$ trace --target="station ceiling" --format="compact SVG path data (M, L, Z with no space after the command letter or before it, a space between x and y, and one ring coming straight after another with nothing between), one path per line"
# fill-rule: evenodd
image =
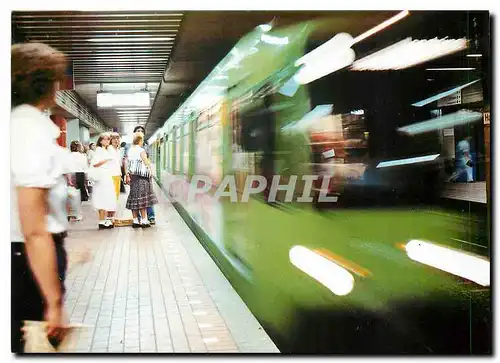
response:
M305 12L284 11L182 12L144 11L89 12L75 11L53 12L16 12L12 13L13 42L34 41L46 43L65 53L73 63L74 87L83 102L109 127L117 128L120 133L128 133L132 127L138 124L146 125L146 134L152 134L167 119L240 39L258 25L272 21L277 26L283 26L302 21L329 15L333 13L313 11ZM114 108L97 108L97 95L98 91L127 92L149 90L152 107ZM346 27L355 32L361 32L385 19L394 12L364 12L334 12L339 31L346 31Z
M73 64L73 70L75 90L82 102L110 127L117 128L121 134L130 133L136 124L144 125L148 136L165 123L168 118L240 39L258 25L271 22L277 27L321 17L331 19L333 32L346 32L357 35L377 25L397 13L385 11L337 11L333 12L317 11L302 12L288 11L216 11L194 12L137 11L91 12L74 11L54 12L12 12L12 42L34 41L46 43L66 53ZM127 92L146 90L150 93L151 107L117 108L97 108L97 95L98 91Z

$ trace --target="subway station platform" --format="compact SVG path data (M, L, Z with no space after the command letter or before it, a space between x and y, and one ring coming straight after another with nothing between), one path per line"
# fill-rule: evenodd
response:
M87 326L80 334L75 353L85 353L280 353L277 348L171 204L156 187L159 203L156 208L157 225L148 229L134 229L129 226L105 230L97 230L98 218L89 201L83 203L83 221L71 222L67 246L70 262L66 283L67 291L65 306L70 322ZM124 209L126 195L122 193L117 214L119 218L126 219L131 217L130 212Z

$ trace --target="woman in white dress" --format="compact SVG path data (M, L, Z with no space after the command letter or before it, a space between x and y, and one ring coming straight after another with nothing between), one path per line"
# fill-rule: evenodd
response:
M116 212L116 199L111 169L112 157L107 148L109 147L111 138L108 133L102 133L98 139L96 149L92 156L91 165L99 170L98 177L94 185L93 190L92 203L95 209L97 209L99 214L99 229L106 229L113 228L114 226L111 218L107 217L108 212Z

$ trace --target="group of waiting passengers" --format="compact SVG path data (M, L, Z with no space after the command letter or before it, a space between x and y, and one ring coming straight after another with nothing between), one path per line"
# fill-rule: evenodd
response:
M120 148L120 137L116 134L105 133L99 136L95 150L91 144L86 151L87 159L82 152L82 146L76 141L70 145L71 151L56 144L61 132L59 128L50 118L47 111L56 106L56 94L67 70L67 59L64 54L47 45L39 43L14 44L11 49L11 95L12 107L10 121L10 148L11 220L11 339L12 351L17 353L24 352L25 346L22 329L25 320L45 321L47 334L51 341L62 339L67 331L67 322L63 309L65 288L64 284L68 263L65 242L69 228L67 208L70 189L79 189L82 201L90 198L86 174L93 183L91 194L92 205L99 211L99 229L113 228L113 219L120 190L120 179L131 185L125 208L132 210L134 216L133 227L150 227L146 210L158 202L153 191L151 165L144 148L144 128L139 127L134 130L133 143L126 156Z

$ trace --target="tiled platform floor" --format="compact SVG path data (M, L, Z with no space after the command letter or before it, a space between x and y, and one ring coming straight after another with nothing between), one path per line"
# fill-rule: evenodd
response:
M65 306L71 322L92 326L79 336L77 352L158 352L163 353L278 352L276 347L225 278L173 207L156 187L157 194L161 202L156 207L157 225L147 230L118 227L111 230L97 230L97 215L88 202L83 204L84 220L71 224L67 247L73 259L85 251L90 252L86 262L73 264L70 268L66 283L67 293ZM123 210L126 195L122 195L118 214L123 218L130 218L129 211Z

